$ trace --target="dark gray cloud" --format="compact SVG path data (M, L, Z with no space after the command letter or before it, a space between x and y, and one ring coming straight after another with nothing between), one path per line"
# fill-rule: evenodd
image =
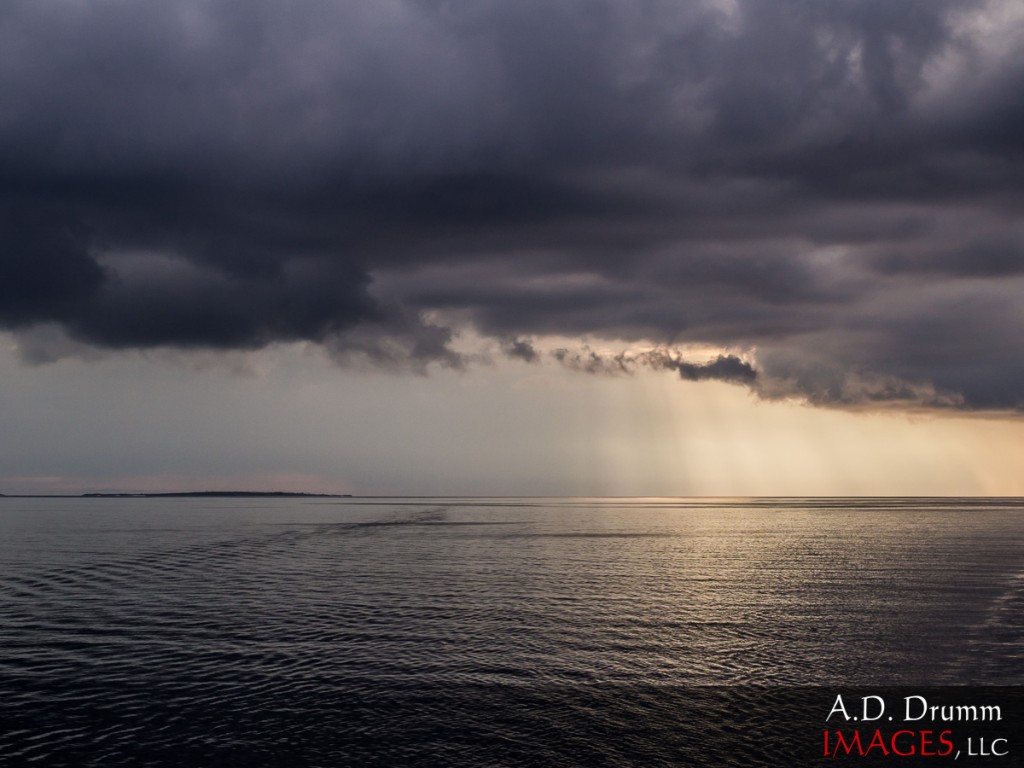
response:
M594 375L632 375L640 366L656 370L674 370L683 380L696 382L713 380L753 387L759 375L750 363L734 355L719 355L707 362L688 361L677 351L662 349L655 349L637 353L622 352L611 354L596 351L585 344L579 349L557 348L550 355L561 364L573 370Z
M504 341L501 347L503 353L507 356L514 359L518 359L528 363L537 363L540 359L540 355L535 348L529 339L515 338Z
M250 349L281 341L314 340L339 360L421 369L431 362L462 368L469 360L451 345L464 327L495 339L506 355L534 361L546 335L666 349L706 344L744 353L696 365L675 354L669 367L688 380L715 378L749 385L765 397L804 397L818 404L1020 408L1024 397L1024 318L1012 299L1024 286L1024 247L1019 220L1024 191L1022 17L1013 3L994 0L741 0L594 2L430 0L426 2L203 0L76 3L69 0L8 0L0 14L0 326L20 331L54 324L75 341L104 348ZM618 363L594 362L581 342L562 361L585 370Z
M595 351L584 345L581 349L577 350L565 348L557 348L551 352L551 356L561 364L573 370L595 375L609 375L632 374L639 363L636 357L623 352L612 355L603 354Z
M676 371L683 380L692 381L715 380L741 384L753 385L757 378L757 372L752 365L734 355L719 355L709 362L703 363L688 362L677 356L660 354L656 358L649 355L645 358L648 365Z
M9 327L19 327L43 320L61 320L72 317L92 298L104 281L104 273L91 252L89 233L83 225L59 211L47 210L42 207L27 210L15 202L10 202L0 213L0 238L4 251L0 266L0 322Z
M938 244L925 252L913 247L886 249L870 257L870 263L878 271L891 275L912 273L983 278L1024 274L1024 227L1017 225L1004 226L991 233L974 234L963 242L944 245Z

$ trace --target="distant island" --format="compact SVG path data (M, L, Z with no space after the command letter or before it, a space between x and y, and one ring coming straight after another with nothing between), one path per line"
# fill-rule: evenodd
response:
M124 497L139 498L241 498L264 497L280 498L285 497L345 498L351 498L352 494L333 494L273 491L269 492L239 491L188 491L190 492L136 493L82 493L81 498L120 498Z

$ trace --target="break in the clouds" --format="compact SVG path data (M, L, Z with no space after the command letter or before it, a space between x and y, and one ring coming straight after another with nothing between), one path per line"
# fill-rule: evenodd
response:
M417 0L282 3L265 0L6 0L0 14L0 325L26 335L56 327L74 344L103 348L251 349L286 341L316 341L342 362L355 358L398 367L467 363L451 344L464 329L492 339L511 357L534 362L546 339L581 339L562 359L587 368L585 338L693 380L712 378L741 383L768 397L797 397L832 406L883 403L987 409L1020 408L1024 402L1024 224L1024 19L1016 2L957 0L671 0ZM708 360L689 360L672 351L697 346L722 351Z

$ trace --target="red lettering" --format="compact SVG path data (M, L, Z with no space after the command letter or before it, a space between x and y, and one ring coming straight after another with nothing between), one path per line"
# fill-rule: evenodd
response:
M855 747L858 755L863 755L863 751L861 743L859 731L853 731L852 738L848 743L841 730L835 733L836 739L836 745L832 754L833 758L838 753L840 748L844 749L847 756L853 753Z
M935 756L938 754L934 751L927 751L928 747L933 746L933 741L930 737L934 731L920 731L921 741L921 747L920 756Z
M893 753L899 756L914 756L916 752L916 746L912 740L909 751L901 751L898 746L897 741L902 734L909 734L912 738L917 734L913 731L907 730L901 730L893 734L891 741L892 749Z
M938 736L937 741L932 730L900 730L893 733L887 739L881 729L874 730L868 743L863 743L861 731L855 730L848 734L838 730L833 732L826 729L823 733L823 756L835 759L838 755L866 757L874 751L884 756L894 755L902 757L920 756L927 757L948 757L955 751L951 730L942 731Z
M940 744L945 748L945 751L940 750L936 754L941 757L945 757L951 754L954 749L953 743L949 737L951 736L951 730L946 730L940 733L939 740Z
M873 749L880 749L883 755L888 756L889 752L888 748L886 746L884 738L880 730L876 730L867 748L863 754L866 755L870 754Z

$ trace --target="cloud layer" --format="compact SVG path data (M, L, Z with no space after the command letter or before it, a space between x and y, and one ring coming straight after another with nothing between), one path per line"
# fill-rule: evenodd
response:
M690 380L717 378L752 386L765 397L801 396L815 403L847 406L880 403L986 409L1024 406L1024 227L1021 223L1024 170L1024 22L1015 2L852 0L559 2L455 0L275 3L268 0L90 0L9 0L0 13L0 325L20 333L55 324L77 343L114 349L155 347L247 349L295 339L319 342L341 361L360 356L385 365L465 364L450 343L461 328L495 338L508 355L530 361L538 355L527 339L576 337L663 350L701 344L723 350L720 358L696 363L669 353L662 365Z

